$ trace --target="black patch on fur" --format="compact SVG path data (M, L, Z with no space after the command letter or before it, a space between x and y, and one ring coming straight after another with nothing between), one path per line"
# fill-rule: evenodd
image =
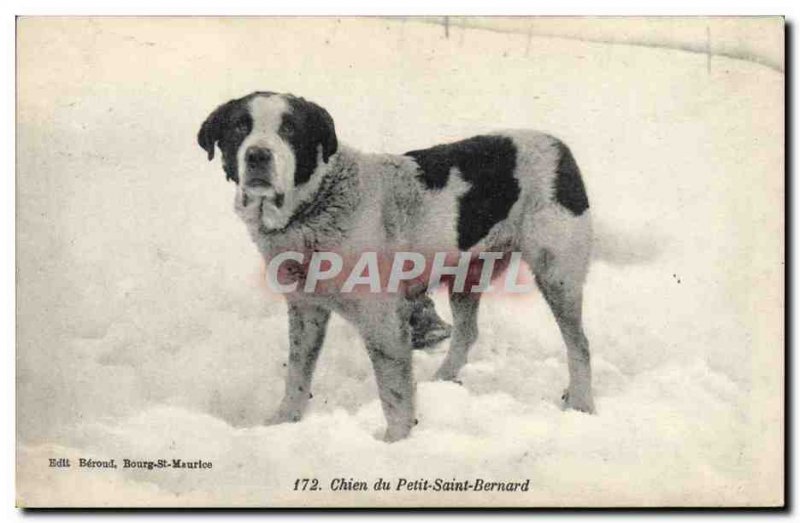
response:
M557 202L570 211L573 215L578 216L582 214L589 207L589 203L579 168L569 148L559 140L555 146L559 155L559 159L557 167L557 174L555 182L555 197Z
M275 93L267 92L255 92L242 98L231 100L217 107L207 118L202 125L197 136L198 144L207 152L209 161L214 159L215 145L219 146L223 156L223 168L226 174L226 179L239 183L238 166L236 154L242 142L252 130L252 118L247 108L247 104L254 96L271 96Z
M282 123L278 132L283 139L289 143L294 153L296 162L295 177L295 187L307 182L317 167L319 150L321 145L323 162L327 163L329 159L338 149L338 144L333 120L328 112L323 108L302 98L286 95L286 99L290 107L290 111L283 115Z
M518 182L514 175L517 157L517 149L510 137L483 135L453 143L436 146L428 149L405 152L419 164L419 179L431 190L438 190L446 187L452 167L457 168L463 180L471 185L470 189L459 198L458 245L461 250L467 250L484 238L493 226L507 217L511 208L519 196L520 190Z

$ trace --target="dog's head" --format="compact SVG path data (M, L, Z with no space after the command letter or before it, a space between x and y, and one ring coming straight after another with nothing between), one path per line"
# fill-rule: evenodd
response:
M202 125L197 137L199 145L207 152L209 160L214 159L215 145L222 151L223 166L227 179L232 180L238 185L240 196L246 200L255 201L260 205L264 226L275 228L285 225L297 205L318 181L320 168L328 163L331 156L336 153L338 146L333 120L326 110L313 103L292 95L267 92L256 92L241 98L232 100L220 106L211 113Z

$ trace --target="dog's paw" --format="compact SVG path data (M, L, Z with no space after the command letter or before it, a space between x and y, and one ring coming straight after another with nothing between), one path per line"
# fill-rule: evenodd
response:
M407 438L411 430L411 426L407 427L403 426L404 427L387 428L383 438L383 441L387 443L393 443Z
M302 419L302 415L298 413L282 412L279 411L275 414L266 420L264 424L267 426L277 425L285 423L294 423L298 422Z
M593 401L590 395L570 394L569 389L565 389L561 397L562 403L562 409L569 409L591 414L595 414L595 409Z
M431 348L450 337L452 330L450 326L445 324L445 325L428 330L422 331L412 330L412 348L416 350L421 350Z
M459 385L463 385L462 381L458 379L458 371L448 368L443 367L438 369L434 375L433 379L436 381L447 381L455 383Z

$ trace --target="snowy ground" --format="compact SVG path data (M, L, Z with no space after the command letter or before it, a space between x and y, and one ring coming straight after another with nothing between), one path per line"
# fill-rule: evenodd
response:
M447 40L439 27L382 21L209 20L69 22L54 20L20 22L17 209L18 325L17 368L18 498L23 504L228 505L322 504L683 505L778 503L782 492L782 399L783 74L756 64L682 52L454 29ZM384 424L368 359L351 326L335 318L318 368L310 414L301 424L261 427L280 399L287 346L285 307L260 281L261 262L232 210L233 187L194 142L199 124L218 103L256 89L295 92L318 102L332 112L341 141L364 150L399 152L496 128L538 128L569 142L585 174L597 230L596 256L586 288L585 317L595 368L596 417L557 408L566 377L565 349L541 296L485 298L480 317L481 336L462 375L463 386L429 381L446 348L415 355L420 423L408 440L390 445L377 440ZM364 479L431 478L532 480L527 494L475 494L293 493L294 479L303 477ZM65 471L46 467L48 457L142 459L181 457L214 461L212 471ZM444 296L435 296L442 314L450 317Z

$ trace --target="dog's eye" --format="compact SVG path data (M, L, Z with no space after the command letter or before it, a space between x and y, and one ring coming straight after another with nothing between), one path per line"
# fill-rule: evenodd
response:
M245 134L249 131L249 126L247 121L245 120L240 120L240 121L236 123L234 130L236 133Z
M295 127L293 123L288 121L283 123L283 127L282 129L284 134L288 136L292 136L293 135L295 131Z

